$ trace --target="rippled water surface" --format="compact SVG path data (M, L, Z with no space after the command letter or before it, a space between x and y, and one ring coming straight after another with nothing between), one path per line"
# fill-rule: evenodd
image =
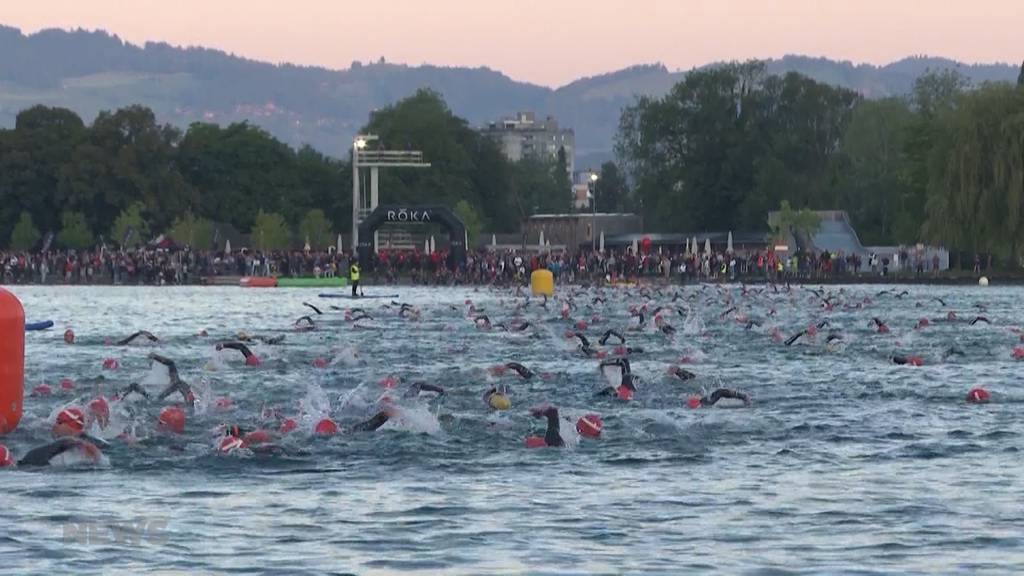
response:
M323 300L302 289L14 287L30 321L54 319L55 329L26 335L26 418L5 442L18 456L48 440L56 411L139 381L154 394L167 383L167 374L149 364L150 351L172 357L200 400L181 437L159 432L153 424L163 403L114 403L113 429L92 431L109 439L109 467L97 469L0 470L5 522L0 535L0 572L21 573L545 573L1019 573L1024 571L1020 365L1011 358L1024 317L1020 289L900 287L885 295L869 286L823 289L833 308L805 288L777 292L705 286L644 293L629 289L575 291L567 319L559 302L526 301L506 290L388 288L422 311L419 321L402 318L388 299L358 302L374 320L345 321L346 300ZM594 359L585 359L564 333L582 320L592 342L606 329L635 325L628 307L648 304L645 330L628 332L629 345L645 351L630 358L641 387L631 403L593 396L606 383ZM272 411L298 420L300 428L275 440L281 449L271 454L217 454L222 424L278 429ZM545 402L560 408L567 448L527 450L523 437L544 432L528 408ZM739 388L755 398L750 409L686 408L688 394L719 387ZM247 368L240 354L213 348L239 331L287 338L278 346L254 345L263 364ZM346 428L374 414L382 394L394 396L403 416L375 432L349 432ZM467 299L498 323L520 318L532 324L523 334L479 330L472 322ZM441 384L449 393L438 401L400 399L403 387L413 380ZM579 439L572 424L588 411L602 415L605 430L600 440ZM491 385L508 383L513 409L493 414L480 398ZM539 374L529 381L491 374L488 368L515 359ZM157 345L108 346L103 343L146 328L162 339ZM830 323L789 347L770 338L772 327L788 336L822 320ZM340 424L343 432L327 439L312 436L313 422L327 414ZM313 312L302 301L322 307L315 332L295 332L294 319ZM665 370L684 359L699 378L686 383L670 378ZM967 405L964 395L976 385L992 392L990 405ZM670 338L654 328L651 318L657 306L678 332ZM894 366L888 358L897 353L923 357L922 367ZM390 393L379 381L392 373L404 381ZM43 382L55 388L52 397L28 397ZM892 333L878 335L870 318L886 320ZM67 326L79 335L70 347L60 337ZM59 391L62 377L75 381L74 392ZM119 370L102 370L104 358L118 359ZM332 361L325 369L312 366L316 357ZM930 327L912 329L920 318L932 319ZM977 314L992 321L967 324ZM825 345L832 332L843 340Z

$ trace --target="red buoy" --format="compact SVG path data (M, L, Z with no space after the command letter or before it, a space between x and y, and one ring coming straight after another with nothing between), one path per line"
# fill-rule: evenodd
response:
M16 428L21 419L23 407L24 363L24 310L19 300L7 290L0 288L0 436L10 433Z

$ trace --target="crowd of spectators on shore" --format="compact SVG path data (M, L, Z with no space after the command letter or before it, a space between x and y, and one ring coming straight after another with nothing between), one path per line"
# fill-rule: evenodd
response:
M683 282L768 279L772 281L821 280L862 275L918 277L939 272L938 256L929 259L905 251L893 256L894 261L872 255L864 262L861 256L812 252L789 256L770 250L687 254L682 250L635 250L630 247L599 252L584 251L578 254L510 250L494 251L485 249L470 252L464 265L450 269L446 252L427 253L417 250L380 250L373 265L382 281L390 283L409 282L416 284L507 284L524 281L534 269L549 268L561 282L594 282L661 278L667 281ZM218 277L251 276L320 277L347 275L350 255L315 251L243 251L225 252L141 248L123 251L100 249L88 251L52 250L44 253L0 252L4 284L79 284L170 285L207 283Z

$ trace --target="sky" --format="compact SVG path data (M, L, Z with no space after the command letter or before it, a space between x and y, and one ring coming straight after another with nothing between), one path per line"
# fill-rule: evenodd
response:
M556 87L579 78L614 71L631 65L661 62L674 71L723 60L780 57L786 54L800 54L881 65L911 55L943 56L966 62L1020 62L1024 57L1024 0L391 0L376 2L372 0L0 0L0 23L20 28L27 33L46 28L104 29L134 44L155 41L220 49L257 60L346 68L354 61L386 61L414 65L488 66L518 80Z

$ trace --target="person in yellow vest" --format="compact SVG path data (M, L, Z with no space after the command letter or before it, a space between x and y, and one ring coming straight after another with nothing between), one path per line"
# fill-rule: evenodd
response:
M359 285L360 275L360 271L359 267L357 263L353 262L350 268L350 275L349 280L351 284L352 288L352 297L358 297L357 290Z

